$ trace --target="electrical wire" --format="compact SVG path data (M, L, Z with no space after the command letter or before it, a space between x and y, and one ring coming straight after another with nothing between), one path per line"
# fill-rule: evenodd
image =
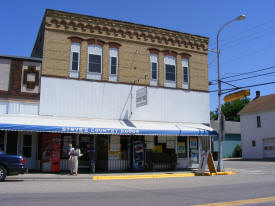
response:
M274 69L275 68L275 64L274 66L266 67L267 68L258 69L248 72L243 73L239 73L235 75L233 75L226 77L221 78L221 80L227 79L231 78L245 75L250 74L257 72L263 71L271 69ZM215 81L219 81L216 79L215 80L211 80L211 82Z
M275 73L275 72L268 72L270 73L266 73L252 76L244 78L237 79L226 81L226 83L231 82L239 81L248 79L258 77L267 75ZM219 83L214 83L216 84L212 84L211 86L216 85Z
M263 71L271 69L274 69L275 68L275 64L274 66L267 67L262 69L257 69L249 72L239 73L235 75L233 75L226 77L221 78L221 80L227 79L230 78L244 75L249 74L256 72ZM214 81L218 81L216 80L211 80Z
M248 88L262 86L272 84L274 84L275 82L268 82L259 84L245 86L239 87L237 88L239 89ZM224 89L220 91L228 91L233 90L231 88L229 89ZM217 92L220 90L214 90L212 91L208 91L211 92Z

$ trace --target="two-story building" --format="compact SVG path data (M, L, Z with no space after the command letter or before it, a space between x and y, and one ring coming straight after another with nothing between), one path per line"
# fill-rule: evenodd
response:
M153 168L169 168L163 159L176 159L177 168L193 167L198 164L202 150L210 150L210 136L217 134L209 125L209 99L207 57L209 39L205 37L143 25L53 10L46 10L31 56L43 60L41 69L40 82L39 114L30 116L24 115L1 115L0 126L1 130L29 131L37 135L37 142L32 145L36 150L36 161L37 169L44 171L54 171L67 169L67 149L69 143L78 144L84 155L80 159L80 167L88 167L88 157L87 152L92 146L96 151L96 166L98 170L113 170L142 169L149 166L145 159L160 160Z
M242 146L242 154L244 159L256 159L271 158L275 158L275 98L275 94L264 96L260 96L260 91L256 91L256 98L247 105L239 112L240 116L241 124Z

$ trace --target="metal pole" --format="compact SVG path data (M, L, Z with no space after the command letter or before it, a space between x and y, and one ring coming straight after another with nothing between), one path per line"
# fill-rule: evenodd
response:
M220 28L218 31L217 36L217 52L216 50L217 56L217 61L218 79L218 121L219 129L218 134L219 142L218 140L219 145L218 162L217 171L222 172L220 171L224 171L223 162L222 157L223 159L222 148L222 143L223 139L222 138L223 134L222 119L221 102L221 88L220 69L220 65L219 58L220 54L219 45L219 35L223 28L227 25L235 21L236 20L243 20L245 17L245 15L241 15L226 23L222 26Z

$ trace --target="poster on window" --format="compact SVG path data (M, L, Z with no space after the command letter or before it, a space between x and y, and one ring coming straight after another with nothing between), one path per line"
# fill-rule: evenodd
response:
M166 136L158 136L158 143L166 143Z
M154 142L146 142L146 149L154 149Z
M171 140L173 141L167 141L166 146L167 149L174 149L175 147L175 141Z
M190 137L190 148L193 149L197 149L198 147L198 141L197 137Z
M153 142L154 140L154 136L145 136L145 142Z
M191 161L194 162L198 162L198 152L196 150L192 150L191 153Z
M167 141L176 141L176 137L174 136L167 136Z
M110 151L112 152L116 152L120 151L120 136L116 135L112 136L110 138Z
M185 153L186 151L186 143L184 142L178 142L178 151L176 152L181 153Z

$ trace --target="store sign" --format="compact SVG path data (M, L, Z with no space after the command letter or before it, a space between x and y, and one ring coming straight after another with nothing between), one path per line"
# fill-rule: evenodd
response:
M136 107L140 107L146 105L147 105L147 87L143 87L145 88L138 89L136 92Z

